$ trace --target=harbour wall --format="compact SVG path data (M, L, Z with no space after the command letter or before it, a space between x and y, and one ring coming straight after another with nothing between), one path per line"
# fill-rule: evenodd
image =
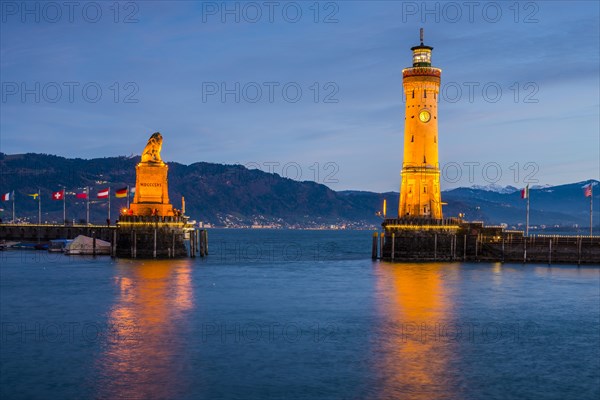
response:
M510 231L500 227L486 227L481 223L459 223L453 221L436 226L431 223L411 224L392 222L384 223L384 231L373 235L372 254L373 258L391 261L473 261L539 263L600 264L600 236L533 235L525 236L522 231Z

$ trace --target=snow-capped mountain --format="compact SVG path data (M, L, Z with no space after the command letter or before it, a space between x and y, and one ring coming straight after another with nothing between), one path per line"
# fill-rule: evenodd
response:
M518 188L508 185L509 186L502 186L497 184L491 183L493 184L483 185L473 185L469 188L466 189L473 189L486 191L498 193L503 194L510 194L515 192L519 190Z

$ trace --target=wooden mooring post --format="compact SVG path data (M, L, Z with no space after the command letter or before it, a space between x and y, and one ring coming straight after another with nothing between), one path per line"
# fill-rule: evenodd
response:
M200 257L204 257L204 248L203 239L202 230L198 230L197 233L196 243L197 249L197 253L199 253Z
M204 240L204 252L205 256L208 256L209 254L208 235L208 231L207 230L203 230Z
M378 240L377 236L378 236L377 232L375 232L373 233L372 242L372 259L375 260L378 258Z
M157 256L157 230L158 229L154 228L153 233L153 258L156 258Z
M113 230L112 241L111 251L111 255L113 258L116 257L117 239L117 231L115 230Z
M92 231L92 237L93 247L93 251L92 251L94 258L96 255L96 230Z
M198 254L200 257L204 257L208 255L208 240L207 231L202 229L196 229L189 231L189 253L190 257L195 258Z
M452 247L452 261L454 261L456 260L457 242L457 235L455 234L453 234L451 240L453 244Z
M199 248L200 256L203 257L205 256L205 237L204 232L206 231L200 231L199 240Z
M175 257L175 230L172 230L172 242L171 253L171 257Z
M195 252L196 248L195 243L195 230L191 230L190 232L189 230L189 245L190 257L195 258Z

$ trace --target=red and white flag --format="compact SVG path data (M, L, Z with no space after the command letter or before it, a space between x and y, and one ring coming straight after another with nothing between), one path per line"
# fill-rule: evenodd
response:
M9 201L11 197L11 192L7 193L6 193L2 195L2 201Z
M589 184L583 187L584 192L584 196L587 197L592 197L592 183Z
M57 192L53 192L52 195L52 199L55 200L63 200L64 198L65 193L64 189L62 190Z
M108 198L109 196L110 187L106 189L102 190L97 193L97 198Z
M527 184L526 188L522 189L521 192L521 198L523 199L527 199L529 196L529 187Z
M87 190L84 190L84 191L80 193L76 193L76 198L81 199L87 199L88 197L88 195Z

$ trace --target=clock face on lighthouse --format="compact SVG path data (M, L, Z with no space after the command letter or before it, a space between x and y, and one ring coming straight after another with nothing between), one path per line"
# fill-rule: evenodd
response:
M431 119L431 116L428 110L422 110L419 114L419 118L421 122L426 123Z

